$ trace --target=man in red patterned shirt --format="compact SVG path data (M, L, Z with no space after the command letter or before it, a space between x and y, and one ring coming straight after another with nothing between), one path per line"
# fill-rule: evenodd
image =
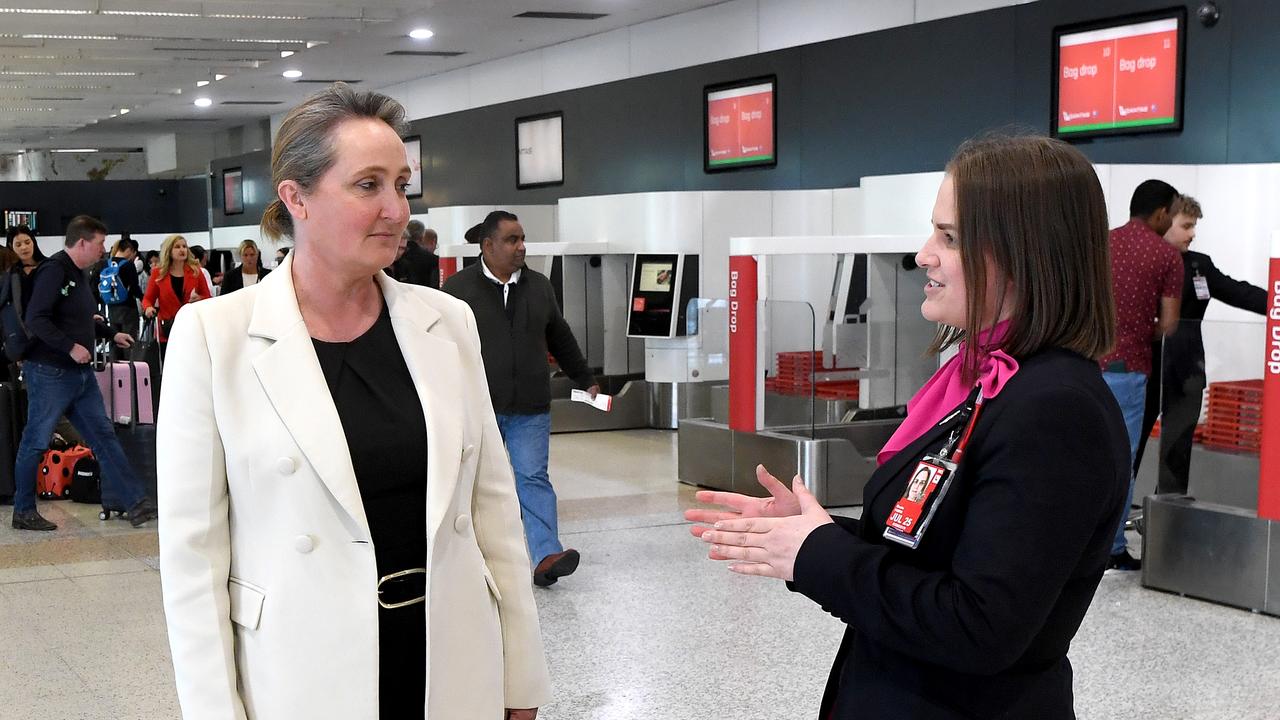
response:
M1154 179L1145 181L1134 190L1130 205L1130 222L1110 232L1112 275L1117 314L1117 342L1113 352L1101 360L1104 378L1120 405L1129 435L1132 465L1142 427L1147 379L1152 370L1151 339L1171 335L1176 329L1180 311L1183 270L1181 255L1162 238L1172 224L1174 203L1180 194L1168 183ZM1123 506L1108 568L1120 570L1139 570L1142 562L1129 555L1125 534L1125 524L1132 501L1133 482L1131 477L1129 494Z

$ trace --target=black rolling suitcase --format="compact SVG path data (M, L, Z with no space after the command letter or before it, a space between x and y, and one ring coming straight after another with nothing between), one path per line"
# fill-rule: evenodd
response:
M23 391L16 382L2 382L0 386L0 504L12 504L15 491L14 470L17 450L25 423L25 405L23 401Z

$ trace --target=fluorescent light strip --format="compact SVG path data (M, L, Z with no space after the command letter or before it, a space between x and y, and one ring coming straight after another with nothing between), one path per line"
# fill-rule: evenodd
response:
M56 73L57 76L75 76L98 77L131 77L136 76L140 73L135 72L111 71L61 71Z
M49 112L55 112L55 108L35 107L6 107L0 106L0 113L26 113Z
M46 15L79 15L92 14L91 10L67 9L43 8L6 8L0 7L0 14L23 14Z
M263 20L308 20L313 18L302 16L261 15L247 14L212 13L205 16L209 18L224 19Z
M53 74L47 71L29 71L7 70L0 70L0 75L27 76L48 76Z
M172 17L195 18L201 17L200 13L157 11L125 10L102 10L100 14L109 15L132 16L161 17Z
M50 149L49 152L54 153L91 153L98 152L98 149L88 148L76 148L72 149Z
M115 41L119 39L117 35L75 35L27 33L20 36L24 39L66 40L90 40Z

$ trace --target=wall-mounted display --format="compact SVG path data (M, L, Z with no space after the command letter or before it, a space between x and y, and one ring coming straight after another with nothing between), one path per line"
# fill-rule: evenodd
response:
M240 214L244 212L243 177L241 168L230 168L223 171L222 178L223 206L223 215L229 215Z
M1183 87L1186 23L1185 6L1159 11L1055 28L1053 35L1054 47L1053 116L1050 129L1055 136L1067 139L1181 129L1183 122Z
M406 157L411 173L406 192L406 197L411 198L421 197L423 193L422 182L421 144L419 135L403 139L406 151Z
M776 104L776 77L770 76L708 86L704 90L704 171L713 172L747 167L774 166L777 161Z
M26 226L33 232L37 232L37 212L33 210L4 210L4 223L6 232L11 227L22 225Z
M555 112L516 119L517 175L517 188L522 189L564 184L563 164L563 113Z

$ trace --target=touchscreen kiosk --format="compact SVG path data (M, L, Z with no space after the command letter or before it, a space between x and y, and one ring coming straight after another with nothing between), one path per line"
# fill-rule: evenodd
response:
M632 337L667 338L685 335L685 310L688 300L697 292L697 257L677 254L641 254L634 256L627 336Z

